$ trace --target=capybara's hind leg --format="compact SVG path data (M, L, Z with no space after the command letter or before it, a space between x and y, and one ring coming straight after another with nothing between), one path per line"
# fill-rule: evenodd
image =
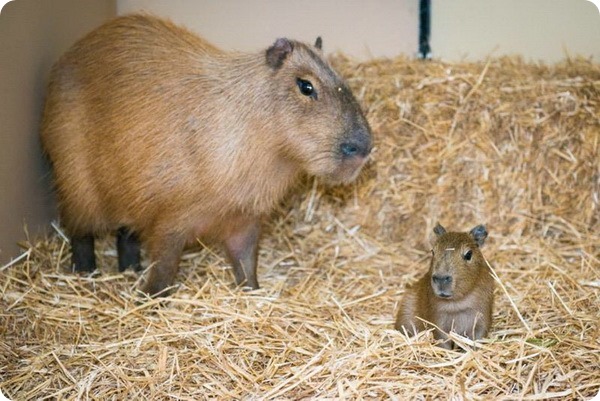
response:
M148 249L150 254L151 266L141 287L142 291L152 296L164 296L169 294L165 289L171 286L178 270L181 255L185 242L185 238L177 234L163 234L161 235L153 235L148 242Z
M94 249L94 235L75 235L71 237L72 259L72 271L77 272L93 272L96 268L96 263Z
M258 220L250 220L234 228L224 240L227 253L232 264L236 283L238 285L255 289L259 288L256 271L257 265L257 254L260 229Z
M122 227L118 229L116 237L116 242L118 258L118 263L119 271L123 271L129 267L131 267L136 271L141 270L140 242L136 233L131 231L125 227Z

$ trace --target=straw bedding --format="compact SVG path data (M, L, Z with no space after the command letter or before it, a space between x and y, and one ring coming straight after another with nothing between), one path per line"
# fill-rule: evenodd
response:
M356 184L331 189L308 177L266 222L260 253L260 291L244 292L234 288L229 268L220 249L197 247L186 252L177 280L179 287L169 299L150 300L135 292L137 276L133 273L117 274L113 239L104 239L97 250L101 272L90 276L68 275L69 246L56 229L46 240L23 244L23 258L0 269L0 390L12 399L313 399L589 399L600 391L600 106L600 65L576 58L554 66L533 65L514 58L493 59L483 63L450 64L399 59L358 63L337 55L333 61L363 103L376 136L376 150ZM430 233L437 220L451 229L466 230L485 222L491 235L483 251L498 277L493 328L488 339L475 343L455 336L461 350L448 351L435 346L430 332L410 339L392 329L394 316L406 284L414 282L428 267Z

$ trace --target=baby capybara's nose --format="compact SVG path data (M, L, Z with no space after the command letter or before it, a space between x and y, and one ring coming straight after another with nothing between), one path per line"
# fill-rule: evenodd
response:
M452 282L452 277L448 275L433 275L432 277L433 283L437 285L441 288L442 288L451 284Z

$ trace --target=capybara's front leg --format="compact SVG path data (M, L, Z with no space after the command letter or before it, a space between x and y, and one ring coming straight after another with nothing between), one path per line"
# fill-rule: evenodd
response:
M235 225L235 227L229 231L224 241L227 253L233 267L236 284L240 286L249 287L252 289L259 289L256 272L258 243L260 232L260 225L258 219L249 219Z
M96 268L96 262L94 250L94 235L74 235L71 237L72 263L72 271L77 272L93 272Z
M442 348L449 349L453 349L454 345L454 343L453 342L445 332L435 328L434 333L434 338L437 340L444 340L441 342L437 344Z
M484 314L477 312L475 320L475 326L473 330L473 336L469 338L471 338L475 340L479 340L487 336L491 323L490 318L492 315L491 306L491 302L488 313L484 315Z
M123 271L129 267L132 267L135 271L139 271L141 267L140 242L136 233L131 231L127 227L122 227L117 231L116 240L119 271Z
M150 254L151 266L141 287L142 291L152 296L165 296L169 294L165 289L171 286L178 270L181 255L185 243L185 239L182 235L172 233L168 234L156 233L148 239L148 249Z

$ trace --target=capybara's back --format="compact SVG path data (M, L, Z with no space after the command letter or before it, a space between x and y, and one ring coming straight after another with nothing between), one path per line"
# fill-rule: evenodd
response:
M279 39L265 51L247 54L223 52L192 33L165 20L145 15L132 15L118 18L103 25L80 40L57 62L51 72L41 132L43 144L53 166L62 222L73 240L73 263L76 270L93 270L93 236L98 233L119 230L119 252L126 254L139 237L148 248L151 260L157 265L150 271L144 289L150 293L157 293L171 284L184 243L198 236L207 236L223 242L232 261L237 282L256 288L255 266L260 217L269 212L300 174L306 172L332 182L349 182L358 174L371 147L370 129L351 92L320 55L320 49L286 39ZM139 264L135 253L118 264Z

